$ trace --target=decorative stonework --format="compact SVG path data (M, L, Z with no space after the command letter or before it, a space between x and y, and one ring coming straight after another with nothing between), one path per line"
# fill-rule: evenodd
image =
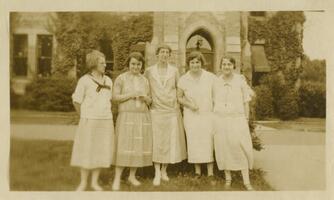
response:
M240 39L240 12L158 12L154 14L154 19L153 38L151 43L147 45L146 52L148 64L153 64L156 60L154 48L160 43L165 43L171 46L173 50L171 61L173 63L183 72L186 62L186 50L187 43L192 36L199 35L207 40L210 44L213 54L212 68L213 72L217 73L219 69L219 64L220 58L224 55L231 55L237 59L237 64L240 65L240 55L242 51Z

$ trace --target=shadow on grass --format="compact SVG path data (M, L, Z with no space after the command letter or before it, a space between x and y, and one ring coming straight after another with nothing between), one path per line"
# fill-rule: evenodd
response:
M72 141L50 141L46 140L42 141L12 139L10 151L10 190L15 191L73 191L79 182L79 169L69 166L72 147ZM205 176L196 179L193 174L193 166L185 161L181 163L168 166L168 173L170 177L170 182L164 182L158 187L152 186L152 181L154 174L154 167L147 167L138 169L137 174L138 178L143 184L137 187L132 186L127 182L128 170L123 173L121 186L123 191L225 191L224 186L224 176L222 172L218 171L215 165L215 182ZM252 170L250 174L252 183L255 189L263 191L273 190L263 177L264 173L260 170ZM108 169L103 169L100 176L100 183L106 191L110 191L114 171L112 166ZM233 178L232 191L239 191L244 190L242 183L241 173L232 173Z

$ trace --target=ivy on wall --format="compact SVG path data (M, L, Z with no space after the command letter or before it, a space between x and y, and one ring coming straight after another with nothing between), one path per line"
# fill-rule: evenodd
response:
M76 66L79 76L85 73L85 55L92 49L99 49L100 43L102 41L110 41L112 47L114 58L114 68L119 70L124 68L125 61L130 51L130 47L140 42L144 42L151 41L153 33L153 18L151 13L132 14L126 13L121 14L117 13L91 12L58 12L56 18L53 19L54 29L54 33L57 40L57 50L54 61L54 74L65 74L71 71Z
M265 53L272 71L266 76L264 76L260 82L270 88L273 98L273 106L275 115L283 119L292 119L298 117L298 94L295 90L296 83L300 76L302 71L302 68L299 61L303 55L302 36L303 38L303 24L305 21L305 17L303 12L286 11L276 12L273 16L268 17L263 20L258 20L257 18L249 17L248 39L251 44L255 44L259 40L263 40L265 41L264 45Z
M303 53L302 40L303 35L302 26L305 21L305 17L303 12L285 11L277 12L277 13L271 17L265 20L258 20L255 18L249 18L249 29L248 38L251 44L254 44L258 40L265 40L265 52L268 60L273 72L277 72L281 71L284 75L286 81L290 84L294 84L297 80L301 71L300 65L296 61L297 59L302 57Z

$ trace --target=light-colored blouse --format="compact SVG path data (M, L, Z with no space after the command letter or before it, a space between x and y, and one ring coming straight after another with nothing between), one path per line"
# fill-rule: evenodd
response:
M178 70L177 68L173 66L168 64L167 68L167 72L165 76L160 76L158 72L158 68L156 64L148 68L145 72L145 76L146 76L150 83L151 92L152 100L151 110L154 112L155 111L168 111L175 112L179 110L179 105L177 100L176 91L176 87L179 76Z
M112 119L111 103L112 93L112 80L107 76L103 75L103 82L98 83L106 86L97 91L99 85L95 82L99 82L92 76L87 74L80 78L77 84L75 91L72 96L72 101L80 104L80 117L90 119Z
M238 74L234 74L231 80L227 81L222 78L222 75L218 77L218 78L214 87L214 112L221 113L225 115L231 115L238 116L246 114L244 108L244 103L249 102L254 94L252 90L248 85L243 75Z
M142 75L135 76L130 74L129 72L125 72L117 77L114 84L114 92L116 92L119 94L123 94L132 93L135 91L139 92L142 94L150 96L150 90L148 80ZM145 102L138 100L132 99L130 99L124 102L120 103L119 102L118 112L148 112L148 107Z
M197 80L192 77L189 72L188 72L181 77L178 83L178 87L182 90L183 90L185 98L194 103L198 106L199 110L197 111L202 112L212 112L213 110L213 94L214 84L217 78L215 75L202 69L202 73L200 77ZM189 108L185 107L185 111L189 111Z

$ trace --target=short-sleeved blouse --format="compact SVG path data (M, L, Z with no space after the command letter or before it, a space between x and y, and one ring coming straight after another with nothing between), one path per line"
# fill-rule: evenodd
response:
M168 64L167 68L167 72L166 76L163 77L159 75L157 65L154 65L150 67L145 71L145 75L149 81L150 83L151 92L152 96L152 100L151 110L154 111L160 111L175 112L179 111L179 105L177 101L176 92L176 87L179 76L178 70L177 68L173 66Z
M202 69L202 73L199 79L197 80L196 80L190 76L189 72L188 72L180 78L179 82L178 83L178 88L182 89L186 98L190 101L193 101L199 108L199 112L212 112L213 110L213 88L216 78L217 77L213 74ZM188 110L187 106L184 110Z
M132 93L137 90L140 94L150 95L150 91L149 84L148 80L142 75L135 76L130 74L129 72L125 72L117 77L114 84L114 91L119 91L121 95L122 94ZM130 99L127 101L123 102L119 104L118 111L121 112L148 112L148 107L145 102L139 101L137 103L135 99Z
M220 75L215 83L214 90L214 112L223 113L229 115L244 115L245 113L244 107L244 103L250 101L252 96L253 96L253 92L246 82L244 76L237 74L233 74L232 80L226 81Z
M103 88L98 92L97 90L98 84L94 82L94 78L90 75L86 74L80 78L77 84L75 91L72 96L72 101L80 104L80 117L90 119L112 119L111 103L112 93L112 80L107 76L103 77L104 82L99 84L105 85L110 87L108 88Z

